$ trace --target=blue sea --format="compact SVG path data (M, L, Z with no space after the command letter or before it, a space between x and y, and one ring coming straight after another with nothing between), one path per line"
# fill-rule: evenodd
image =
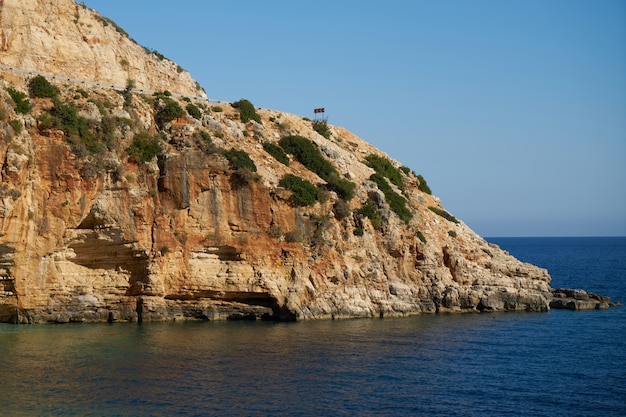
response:
M495 313L455 315L424 315L415 317L286 323L244 322L72 325L0 325L0 415L5 416L555 416L626 416L626 306L596 311L572 311L556 310L546 313ZM488 238L520 259L547 268L553 277L552 287L582 288L611 296L613 300L626 302L626 238Z

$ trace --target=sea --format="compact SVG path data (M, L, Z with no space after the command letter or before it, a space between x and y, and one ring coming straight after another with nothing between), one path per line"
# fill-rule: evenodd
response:
M553 310L545 313L492 313L421 315L416 317L277 323L267 322L137 323L49 325L0 325L0 416L556 416L626 416L626 306L594 311ZM626 304L626 237L569 238L488 238L521 260L549 269L553 287L580 288L604 294Z

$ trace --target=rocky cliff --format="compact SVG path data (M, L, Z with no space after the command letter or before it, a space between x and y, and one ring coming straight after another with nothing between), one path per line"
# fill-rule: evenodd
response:
M93 10L71 0L0 0L0 56L2 65L58 76L123 86L127 85L128 80L133 80L136 88L151 90L168 90L172 92L192 96L204 96L204 92L188 72L156 51L151 51L135 43L122 28Z
M548 271L520 261L487 242L442 208L439 200L430 193L423 178L344 129L286 113L249 107L247 101L211 107L206 101L174 97L164 90L198 97L196 83L173 63L160 61L94 12L69 0L0 0L0 64L63 76L65 71L89 81L124 83L130 78L137 86L163 91L157 94L123 91L26 75L2 68L0 75L0 320L20 323L86 321L149 321L182 319L271 318L286 320L410 315L419 313L481 311L547 311L553 298Z

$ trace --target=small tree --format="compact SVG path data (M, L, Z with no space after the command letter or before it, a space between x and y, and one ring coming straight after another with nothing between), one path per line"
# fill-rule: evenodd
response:
M156 122L161 128L167 123L168 123L174 119L180 117L184 115L184 111L178 103L172 99L164 95L163 99L165 103L165 107L158 111L155 117Z

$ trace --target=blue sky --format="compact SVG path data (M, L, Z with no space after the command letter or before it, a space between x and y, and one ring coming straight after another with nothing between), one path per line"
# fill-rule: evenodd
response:
M329 123L343 126L425 177L445 208L484 236L576 236L626 235L626 2L619 0L558 0L420 1L323 0L304 2L290 0L240 1L84 0L85 4L117 22L141 45L155 49L191 72L212 98L229 101L245 98L262 107L313 117L313 108L325 107Z

